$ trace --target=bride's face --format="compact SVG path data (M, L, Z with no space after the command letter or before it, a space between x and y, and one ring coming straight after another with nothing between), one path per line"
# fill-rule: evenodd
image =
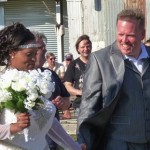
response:
M37 52L37 48L23 48L25 49L21 49L18 51L12 51L10 54L10 67L15 68L19 70L27 71L29 70L33 70L35 67L36 56Z

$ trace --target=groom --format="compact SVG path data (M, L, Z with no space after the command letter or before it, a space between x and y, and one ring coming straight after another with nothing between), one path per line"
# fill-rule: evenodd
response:
M142 42L144 38L145 34L145 19L143 13L138 9L125 9L120 12L117 17L116 28L116 42L109 46L99 51L92 53L88 63L87 68L84 79L84 84L82 100L78 121L79 135L78 140L79 138L80 143L85 143L87 146L87 150L99 150L97 149L106 150L150 150L150 62L149 58L150 54L150 48L145 46Z

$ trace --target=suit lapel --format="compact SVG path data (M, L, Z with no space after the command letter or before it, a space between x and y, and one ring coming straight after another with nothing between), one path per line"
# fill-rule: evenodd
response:
M150 59L150 47L149 46L145 46L147 52Z
M129 61L129 59L126 59L125 62L125 66L132 70L133 71L139 74L141 74L134 64L133 63L132 61Z
M143 65L142 63L143 67L142 76L144 75L148 68L150 64L149 58L146 58L142 60Z
M101 142L105 133L105 129L110 118L119 100L120 95L122 91L122 86L125 69L123 56L122 55L119 50L116 46L116 44L114 43L111 48L111 52L110 57L111 62L116 73L116 76L112 76L112 80L116 80L115 83L116 83L116 87L114 90L115 94L111 94L114 95L113 97L109 99L109 101L106 106L93 116L86 120L85 121L86 123L82 125L84 129L87 127L83 125L85 125L90 126L95 132L94 142L91 149L94 150L96 150L100 148L102 143Z
M114 68L114 69L116 72L116 83L119 83L119 87L121 87L123 81L125 69L125 64L124 57L121 53L117 46L116 42L115 41L112 45L110 53L111 53L110 59ZM139 73L137 69L130 64L127 63L127 67L128 67L134 71L138 73ZM149 60L150 63L150 51L150 47L147 47L146 45L146 49L149 56L148 60ZM144 72L141 74L144 74L147 69L148 68L150 64L147 62L145 65Z
M145 47L148 54L148 58L144 59L143 60L143 68L142 77L148 68L150 64L150 47L146 46Z
M115 71L116 71L116 75L117 79L115 80L119 81L121 87L122 84L125 70L124 60L123 56L118 48L116 44L116 42L112 44L111 54L110 58Z

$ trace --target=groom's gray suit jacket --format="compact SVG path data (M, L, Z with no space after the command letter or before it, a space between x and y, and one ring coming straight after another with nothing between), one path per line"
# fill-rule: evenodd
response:
M99 51L92 53L88 62L87 68L84 79L84 84L82 100L80 108L80 113L78 119L78 128L79 134L78 138L79 142L82 142L87 144L88 150L96 150L100 148L100 142L103 136L104 131L106 126L110 120L110 118L115 109L115 108L118 103L119 99L122 94L122 89L125 73L125 65L124 56L122 55L115 42L111 45ZM150 55L150 48L146 47L149 57ZM149 67L149 62L148 65ZM150 81L149 84L150 86ZM130 84L129 87L130 89Z

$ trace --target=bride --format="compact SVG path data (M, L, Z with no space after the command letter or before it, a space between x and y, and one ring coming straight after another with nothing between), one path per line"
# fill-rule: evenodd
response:
M79 144L73 141L71 137L67 134L55 117L54 118L55 112L55 106L50 102L45 104L45 108L40 108L34 113L22 113L15 115L10 111L1 111L0 116L0 149L7 150L49 150L45 137L48 132L48 136L52 139L59 145L65 149L63 150L85 150L85 145L80 146ZM16 69L22 71L34 70L35 66L36 57L37 49L38 45L36 44L34 35L20 23L16 23L12 25L7 27L0 31L0 64L6 63L6 70L11 70ZM24 135L21 133L27 128L29 128L29 139L27 143L24 139ZM6 118L11 122L5 122ZM47 106L52 110L45 109ZM2 74L6 72L5 71L0 73ZM11 73L10 76L11 78Z

